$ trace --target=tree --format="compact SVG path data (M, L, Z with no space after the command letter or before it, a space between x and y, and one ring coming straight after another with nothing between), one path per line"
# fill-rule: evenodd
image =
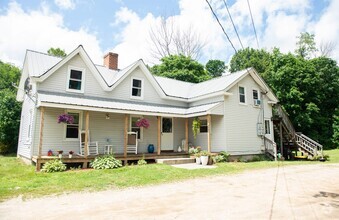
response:
M162 76L179 80L189 82L196 83L204 81L210 78L204 69L203 65L192 59L183 55L171 55L161 59L162 64L151 66L151 72L155 75Z
M336 47L336 43L329 41L327 42L321 42L321 44L319 46L320 56L329 57L330 57L332 53L335 49Z
M220 60L209 60L206 64L205 66L208 73L211 77L216 77L221 76L224 72L226 68L225 62Z
M296 55L297 55L303 58L308 59L312 56L311 55L315 56L315 52L317 51L316 44L314 39L315 35L307 32L303 32L299 34L301 35L297 37L298 41L297 40L296 45L297 47L295 51Z
M51 55L59 57L66 57L67 53L66 55L65 51L59 48L54 48L52 47L47 51L49 55Z
M332 124L333 132L332 141L334 145L334 149L335 148L339 149L339 109L336 109L335 114L333 118L333 126Z
M20 75L20 70L16 67L9 64L4 63L0 61L0 154L7 153L15 152L17 148L19 127L20 121L21 104L16 101L16 89L12 88L12 83L18 83Z
M246 49L239 50L232 58L230 62L230 72L234 72L245 69L246 68L254 67L258 73L265 73L270 64L270 53L263 49L257 50L259 49L248 48L244 48Z
M199 34L195 32L192 26L190 26L186 29L181 29L173 19L166 19L162 16L160 23L151 27L149 31L149 35L151 40L151 52L153 57L159 60L164 57L172 55L177 55L181 54L192 58L197 60L200 56L201 50L205 44L201 40Z

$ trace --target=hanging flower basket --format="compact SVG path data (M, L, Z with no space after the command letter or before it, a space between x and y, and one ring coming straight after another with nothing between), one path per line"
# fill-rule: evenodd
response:
M62 114L58 116L58 123L62 123L73 124L74 120L74 117L71 115L66 114Z
M140 119L136 122L136 126L141 127L143 127L147 129L150 125L148 120L144 118L141 119Z

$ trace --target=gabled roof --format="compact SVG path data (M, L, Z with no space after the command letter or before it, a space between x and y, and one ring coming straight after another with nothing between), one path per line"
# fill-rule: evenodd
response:
M226 94L228 90L242 79L248 75L251 75L256 82L260 85L263 90L267 92L268 96L273 102L277 102L277 99L263 80L253 68L243 70L212 79L201 83L190 83L152 75L142 60L138 60L125 68L121 70L112 70L100 65L95 65L81 45L64 58L57 57L42 53L30 50L27 50L24 65L27 71L34 80L41 82L46 79L58 69L76 55L79 54L93 74L99 83L105 91L111 91L118 85L132 72L139 67L156 90L160 97L167 99L173 99L187 102L191 102L212 96ZM24 78L20 80L23 81L28 77L26 72ZM22 86L23 82L20 82L20 86Z

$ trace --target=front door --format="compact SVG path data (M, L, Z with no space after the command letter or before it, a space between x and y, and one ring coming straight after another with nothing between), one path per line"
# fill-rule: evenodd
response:
M174 119L170 118L163 117L162 120L162 128L161 145L161 150L173 150L173 120Z

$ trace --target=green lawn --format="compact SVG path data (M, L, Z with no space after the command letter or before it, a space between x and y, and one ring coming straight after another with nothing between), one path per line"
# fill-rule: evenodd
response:
M14 156L10 157L0 156L0 201L21 195L26 198L55 194L59 194L77 191L94 191L112 188L120 188L140 186L185 180L186 179L203 177L211 175L222 175L240 172L251 169L258 169L278 166L278 162L268 161L245 163L226 163L218 164L216 169L206 169L190 170L175 168L167 165L157 164L152 164L144 166L127 166L119 169L109 170L82 170L70 171L59 173L35 173L35 167L26 165ZM330 161L325 163L339 163L339 150L331 150L324 153L330 155ZM321 162L296 161L294 162L279 162L280 165L312 164Z

